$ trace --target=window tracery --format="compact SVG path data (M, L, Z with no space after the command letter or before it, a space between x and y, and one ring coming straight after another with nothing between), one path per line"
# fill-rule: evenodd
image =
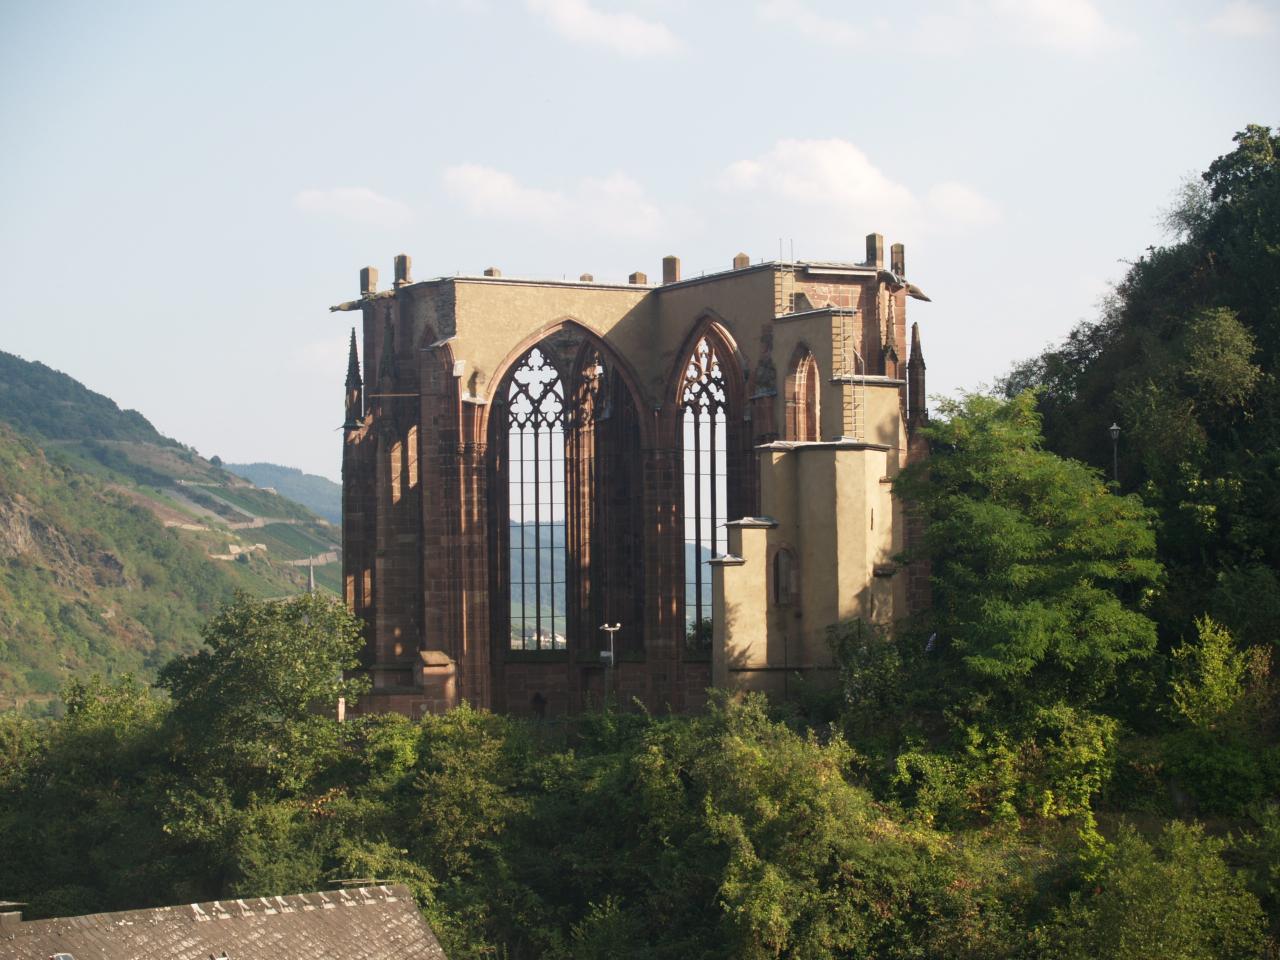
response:
M513 650L564 650L567 644L566 603L567 542L566 538L565 399L564 386L558 370L540 348L533 347L513 372L507 394L507 476L509 519L510 644Z
M710 650L712 617L711 558L723 554L726 543L724 525L727 518L728 481L727 394L724 373L716 345L705 334L697 342L686 366L680 396L682 411L682 452L684 496L685 600L686 643L692 651L704 652Z

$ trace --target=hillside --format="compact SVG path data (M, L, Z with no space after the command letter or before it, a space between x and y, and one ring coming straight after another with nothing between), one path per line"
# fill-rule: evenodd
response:
M145 417L135 410L121 410L114 401L89 389L74 379L39 362L31 362L0 350L0 420L9 423L19 430L52 439L83 439L140 441L164 446L181 447L179 443L160 434Z
M314 562L317 585L334 591L339 587L338 529L300 504L252 485L157 432L139 412L121 410L114 402L47 366L0 353L0 683L0 707L51 701L65 680L98 672L111 676L130 671L147 680L172 656L193 650L199 643L199 628L213 610L239 589L261 597L291 596L307 589L309 564ZM44 412L26 417L31 407Z
M260 487L273 489L281 495L303 505L316 514L335 524L341 523L341 485L321 476L305 473L298 469L269 463L233 464L223 464L224 469Z

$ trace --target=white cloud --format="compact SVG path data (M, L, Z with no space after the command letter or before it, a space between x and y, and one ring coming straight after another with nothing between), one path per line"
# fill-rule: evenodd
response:
M526 0L528 8L533 12L546 18L557 33L569 40L587 45L600 46L629 57L663 56L677 52L681 46L679 41L666 25L628 12L610 12L599 10L587 0Z
M846 20L821 14L815 11L803 0L764 0L757 4L757 15L766 23L783 25L792 29L808 40L828 46L850 49L860 46L864 38L862 31Z
M840 139L818 140L781 140L759 158L736 161L724 171L722 185L726 190L751 195L764 202L783 200L789 205L786 216L824 217L834 222L838 232L880 229L934 231L986 224L999 220L999 208L969 185L952 181L938 183L920 196L885 174L853 143Z
M294 206L304 212L329 216L375 226L388 227L402 225L412 219L412 213L406 205L383 196L366 187L340 187L320 190L303 190L294 197Z
M657 237L666 219L660 209L646 196L642 185L621 171L602 178L586 177L564 192L527 186L505 171L481 165L467 164L447 168L444 173L445 187L475 216L506 221L531 223L546 227L586 229L598 235L639 238Z
M1264 8L1261 4L1240 0L1228 4L1217 14L1207 21L1207 26L1211 31L1228 37L1239 38L1252 38L1269 35L1275 30L1276 19L1273 13Z
M1015 38L1078 52L1090 52L1115 45L1124 39L1121 33L1108 22L1098 7L1090 0L995 0L991 9L996 18L1009 26Z
M589 178L583 181L577 193L575 204L600 233L639 238L657 236L665 220L658 207L647 198L641 185L626 174L616 173L603 179Z
M452 194L464 200L473 213L482 216L523 220L546 221L556 218L562 213L564 198L553 192L524 186L508 173L489 167L471 164L448 167L444 174L445 185Z
M819 140L779 140L768 153L758 159L737 161L726 170L726 186L743 190L762 190L790 200L826 203L873 213L879 210L902 213L915 206L916 201L905 187L892 181L874 166L863 152L850 142L841 139Z

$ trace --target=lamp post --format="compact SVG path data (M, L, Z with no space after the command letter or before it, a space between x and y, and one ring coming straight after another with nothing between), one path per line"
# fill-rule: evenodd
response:
M1120 435L1121 429L1118 424L1114 422L1108 429L1113 445L1113 480L1118 486L1118 439Z
M615 664L615 634L621 627L620 622L612 625L606 623L601 625L599 629L609 634L609 649L601 652L600 657L606 664L606 698L612 691L614 673L613 669Z

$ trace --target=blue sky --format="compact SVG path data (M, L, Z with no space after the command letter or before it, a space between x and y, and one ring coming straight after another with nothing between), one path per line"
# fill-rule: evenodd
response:
M0 348L58 367L150 417L162 431L227 460L270 460L337 477L348 321L326 307L356 295L358 268L371 262L389 276L394 253L409 252L417 279L497 265L510 275L622 278L635 269L657 276L663 254L681 255L685 275L726 268L735 252L775 259L780 241L799 258L861 259L866 232L907 243L907 272L935 301L911 306L922 331L933 393L987 383L1088 316L1131 259L1164 238L1159 220L1181 181L1231 148L1231 135L1248 123L1280 122L1280 4L1251 0L1191 3L981 0L871 4L822 0L423 0L381 3L81 3L2 0L0 15L0 273L5 300Z

